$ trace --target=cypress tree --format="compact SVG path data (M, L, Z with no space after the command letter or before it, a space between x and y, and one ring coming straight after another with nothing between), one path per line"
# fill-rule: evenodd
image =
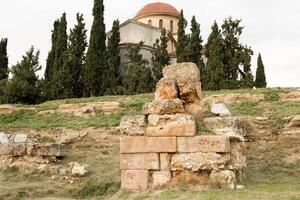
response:
M178 25L178 36L176 49L177 63L185 62L186 61L185 50L188 43L186 34L185 33L185 22L183 10L181 10Z
M204 63L203 61L201 52L202 48L202 42L203 42L202 38L200 34L200 24L197 23L195 16L194 15L191 21L191 33L190 37L189 44L187 47L187 61L197 64L201 72L201 76L203 74L204 70Z
M170 56L167 50L169 40L166 34L166 30L164 29L163 28L160 39L161 40L157 39L155 44L152 46L154 46L154 50L152 54L152 55L153 69L152 67L154 77L156 82L162 78L162 70L165 66L170 64Z
M84 20L82 14L77 13L77 23L74 27L70 32L68 48L64 62L62 71L63 95L64 98L78 98L83 96L83 89L82 74L85 58L85 52L87 44L86 38L86 32Z
M107 90L106 89L106 94L117 94L118 92L118 87L121 86L121 80L119 74L119 68L121 64L120 51L119 45L120 41L119 22L120 21L116 20L113 23L111 35L108 39L108 43L107 50L108 58L107 60L108 64L108 68L106 71L105 81Z
M266 88L267 84L266 80L265 71L264 65L261 57L261 56L260 52L258 57L257 64L257 69L256 74L255 87L260 88Z
M34 47L31 47L26 53L21 62L16 65L12 67L12 79L8 84L7 89L5 93L5 96L8 102L12 103L33 104L39 101L40 92L37 86L38 78L36 72L42 68L39 64L39 51L35 52Z
M7 39L1 39L0 42L0 80L7 79L8 77L8 63L7 46Z
M206 48L208 59L206 67L205 79L204 80L205 84L205 88L203 89L210 90L218 90L222 88L223 87L224 77L225 75L224 70L224 66L223 62L225 49L223 44L223 40L221 34L221 33L216 22L215 22L211 29L212 29L212 31L209 37L208 42Z
M56 47L58 35L58 30L60 23L59 19L54 22L52 33L51 42L51 49L48 55L46 62L46 68L44 76L45 80L45 85L44 92L46 99L48 99L49 100L54 98L52 94L52 89L53 77L55 70L53 69L54 65L54 61L56 52Z
M63 75L62 70L66 56L67 49L68 43L67 26L66 15L64 12L61 18L60 22L58 27L57 38L55 46L55 55L53 63L53 71L52 76L53 80L51 84L52 90L52 94L54 98L55 99L59 99L63 98L63 85L62 81L65 77L61 76Z
M84 71L84 78L85 88L89 96L95 96L102 95L106 88L104 88L103 81L104 71L107 66L106 45L106 37L104 19L104 7L103 0L94 0L94 4L93 13L94 19L91 31L89 46L86 59L86 63Z
M127 55L129 62L125 67L125 69L124 88L126 93L129 94L143 93L152 91L154 87L153 79L151 75L151 70L147 67L148 63L147 61L143 59L142 55L140 52L142 45L143 47L143 42L139 42L141 43L137 45L129 45L128 49L128 53Z

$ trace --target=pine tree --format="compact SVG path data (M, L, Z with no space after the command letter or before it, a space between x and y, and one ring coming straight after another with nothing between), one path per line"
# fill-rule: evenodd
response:
M42 68L39 64L39 51L35 52L34 47L31 47L26 53L21 62L16 65L12 67L12 79L8 84L7 89L5 93L5 96L8 102L12 103L33 104L39 101L40 92L37 86L38 76L37 78L36 72Z
M205 66L203 61L201 52L202 48L202 42L203 42L202 38L200 34L200 24L197 23L195 16L193 16L191 23L191 33L190 37L189 44L187 47L186 53L187 59L186 61L195 63L196 64L197 64L201 72L201 75L203 75Z
M143 59L142 55L140 52L142 45L143 47L143 42L139 42L141 43L137 45L129 45L128 50L127 59L128 57L129 62L125 67L124 87L126 95L127 94L132 94L150 92L153 90L154 86L153 79L151 75L151 70L147 67L148 63L147 61Z
M0 44L0 80L7 79L8 77L8 63L7 46L7 39L1 39Z
M230 16L230 18L224 20L222 27L222 32L225 48L226 50L224 59L225 75L226 82L225 87L229 89L233 89L241 87L247 87L251 88L253 84L253 78L250 66L251 66L251 56L253 55L253 51L248 47L241 44L239 40L242 33L244 27L240 27L241 20L233 20ZM241 80L238 78L241 77Z
M106 70L105 83L105 87L107 88L106 93L107 94L117 94L118 92L118 87L121 86L121 80L119 74L119 68L121 64L120 51L119 45L120 41L119 22L120 21L116 20L113 23L111 35L108 39L108 44L107 48L108 60L107 59L108 65L108 69Z
M185 50L188 43L188 41L187 37L185 33L185 22L183 10L181 10L181 11L178 24L178 36L176 49L177 63L185 62L186 61Z
M62 73L63 94L63 98L78 98L83 96L83 90L82 74L85 58L85 52L87 44L86 38L86 32L84 20L82 14L77 13L77 23L73 29L70 32L68 48L65 58Z
M105 92L106 88L104 88L103 81L104 71L107 66L106 45L106 37L104 19L104 7L103 0L94 0L94 4L93 13L94 19L91 31L89 46L86 58L86 63L84 71L84 78L85 88L89 96L96 96L101 95Z
M216 22L215 22L213 26L212 27L212 31L209 37L208 42L206 48L208 59L207 66L206 64L204 83L205 81L205 90L217 90L222 89L225 75L224 70L224 65L223 63L225 50L221 33Z
M255 87L260 88L266 88L267 84L266 80L265 71L264 65L261 57L261 54L259 53L257 64L256 78L255 83Z
M53 68L54 66L54 62L56 51L56 47L58 35L58 29L60 22L61 21L57 20L54 23L52 32L51 43L51 49L48 55L46 62L46 68L44 76L44 81L45 85L43 93L44 93L46 99L51 100L49 99L54 99L53 94L52 96L52 91L53 75L55 71Z
M166 34L166 30L164 29L163 28L160 39L161 40L157 39L155 44L152 46L154 46L154 50L152 54L153 69L152 67L154 77L156 82L160 80L162 77L162 70L165 66L170 64L170 56L167 49L169 40Z

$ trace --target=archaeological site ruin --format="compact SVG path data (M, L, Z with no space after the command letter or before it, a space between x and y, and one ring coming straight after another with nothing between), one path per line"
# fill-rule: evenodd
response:
M119 127L121 133L120 150L121 188L125 190L138 191L166 186L175 186L185 182L195 181L198 188L203 189L211 188L234 189L243 187L245 176L246 161L243 131L239 127L239 123L236 117L232 116L226 106L221 103L212 104L210 117L205 119L205 123L209 131L198 131L201 124L196 124L197 119L202 119L204 112L208 112L201 101L201 90L200 73L197 66L192 63L181 63L168 66L163 69L163 77L157 84L155 96L155 101L144 106L143 115L133 116L128 116L123 118Z

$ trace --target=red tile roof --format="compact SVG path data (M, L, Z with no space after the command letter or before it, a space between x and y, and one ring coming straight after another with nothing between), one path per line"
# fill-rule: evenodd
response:
M156 3L152 3L148 4L141 9L136 15L135 18L139 18L139 17L148 15L157 14L165 14L174 16L178 17L180 14L178 10L176 8L169 4L165 3L158 2Z

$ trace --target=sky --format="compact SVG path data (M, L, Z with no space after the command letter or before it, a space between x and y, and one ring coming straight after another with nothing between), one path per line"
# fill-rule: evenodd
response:
M170 3L179 10L184 9L186 19L190 22L192 16L195 15L197 20L201 25L201 34L205 42L211 30L211 26L215 19L220 25L226 17L232 16L233 18L242 19L242 24L245 28L241 39L242 43L251 46L254 52L252 59L252 70L254 75L257 67L257 56L260 51L265 67L268 85L269 87L299 87L300 85L300 14L300 0L191 0L160 0L163 2ZM51 31L53 27L53 22L62 15L63 11L67 13L68 27L69 29L73 27L76 20L76 12L84 14L87 29L90 30L93 19L92 14L93 0L0 0L0 38L8 38L8 44L9 64L12 65L17 63L28 49L33 45L40 50L40 62L43 68L39 73L42 76L48 52L51 44ZM138 10L148 3L158 2L154 0L104 0L105 8L105 20L107 31L110 30L113 20L118 19L122 22L134 17Z

